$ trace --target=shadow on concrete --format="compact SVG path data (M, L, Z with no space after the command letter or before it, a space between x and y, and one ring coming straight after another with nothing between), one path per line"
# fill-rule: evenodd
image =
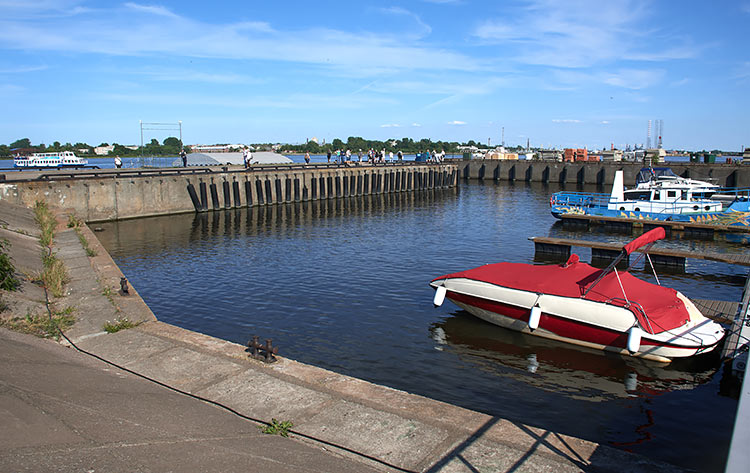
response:
M577 454L571 455L552 444L547 440L551 434L561 443L567 447L570 452L576 451L563 437L556 433L547 431L541 434L536 433L528 427L520 423L512 422L515 426L535 440L526 452L512 465L505 471L509 473L522 470L525 462L534 456L539 446L544 446L560 457L568 461L573 465L583 471L587 470L590 466L589 462ZM465 457L464 452L483 436L490 429L502 419L498 417L492 417L469 437L438 461L423 472L426 473L436 473L440 471L455 459L461 462L469 471L479 473L483 466L473 465L470 460Z

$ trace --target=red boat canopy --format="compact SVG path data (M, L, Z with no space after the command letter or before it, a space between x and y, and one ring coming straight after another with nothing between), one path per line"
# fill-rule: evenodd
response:
M639 248L648 244L659 240L665 238L665 231L663 227L657 227L642 235L624 246L623 249L628 255Z
M434 280L440 280L450 278L465 278L529 292L579 298L584 294L588 286L603 272L585 263L575 262L565 266L557 265L535 265L516 263L504 263L490 264L473 269L442 276ZM636 308L631 309L647 332L658 333L679 327L689 320L689 314L684 304L677 296L677 292L673 289L660 286L639 279L627 272L610 272L586 296L587 300L609 303L624 307L623 293L617 278L618 274L628 300L640 305L648 317L648 323Z

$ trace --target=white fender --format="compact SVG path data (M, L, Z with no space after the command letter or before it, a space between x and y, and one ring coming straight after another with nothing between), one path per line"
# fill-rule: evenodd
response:
M433 301L434 306L437 307L441 306L443 304L447 291L446 287L444 286L437 286Z
M637 389L637 373L633 372L629 372L626 376L624 380L624 384L626 392L627 391L636 391Z
M538 328L542 311L538 305L536 305L531 308L528 325L532 331Z
M633 354L639 351L641 342L642 331L639 327L632 326L628 333L627 348L630 353Z

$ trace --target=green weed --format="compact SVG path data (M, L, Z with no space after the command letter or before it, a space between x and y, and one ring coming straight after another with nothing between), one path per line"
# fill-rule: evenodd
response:
M273 418L269 425L259 427L263 433L271 435L279 435L283 437L289 437L289 430L293 427L293 423L290 421L284 421L280 422Z
M103 328L107 333L115 333L119 331L132 328L138 326L142 322L133 322L126 318L115 319L117 320L113 322L106 321Z
M15 271L16 271L11 258L5 251L11 246L7 239L0 239L0 289L11 291L15 290L20 286L20 282L15 275Z
M65 331L75 323L75 319L72 313L75 308L69 307L60 312L53 312L51 317L44 315L34 315L28 314L24 317L16 317L9 319L0 318L0 326L23 333L31 334L43 338L52 338L59 340L61 331Z

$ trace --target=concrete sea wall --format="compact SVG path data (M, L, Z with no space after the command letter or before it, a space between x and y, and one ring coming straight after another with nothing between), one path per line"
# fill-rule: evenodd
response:
M555 183L566 184L593 184L606 187L613 183L615 170L624 170L624 181L627 186L633 185L640 169L645 166L641 163L621 162L587 162L569 163L544 161L508 160L468 160L466 161L453 161L460 168L459 175L464 179ZM750 187L750 166L738 164L669 163L663 163L656 166L669 167L680 176L703 180L709 180L721 186L730 187Z
M248 169L233 166L192 168L173 168L157 170L127 169L33 173L21 172L6 175L6 180L0 184L0 199L19 205L30 206L37 200L43 199L53 208L76 215L89 222L115 220L148 216L306 201L453 187L457 183L458 167L454 164L392 164L375 166L304 166L300 165L261 166Z

